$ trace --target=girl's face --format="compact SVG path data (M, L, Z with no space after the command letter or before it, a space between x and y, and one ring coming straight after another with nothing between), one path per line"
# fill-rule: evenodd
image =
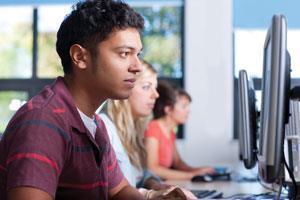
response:
M188 117L190 110L190 100L185 96L179 96L177 99L176 103L175 103L173 108L171 108L167 114L173 119L176 124L181 124L185 123Z
M128 99L131 106L132 112L134 118L143 117L145 117L151 114L155 103L155 101L158 97L159 96L156 89L157 87L157 75L152 73L147 76L143 76L137 79L137 80L131 94Z

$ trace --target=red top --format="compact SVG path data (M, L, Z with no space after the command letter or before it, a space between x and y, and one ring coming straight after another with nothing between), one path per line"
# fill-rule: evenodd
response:
M151 138L155 138L158 141L159 147L158 151L159 165L169 168L172 166L173 162L173 153L175 142L176 136L174 132L172 131L169 138L164 134L157 120L154 120L150 122L145 132L145 137Z
M95 139L89 134L80 117L71 95L65 85L62 78L58 78L54 85L48 86L39 94L31 99L29 102L19 109L11 120L0 142L0 199L7 199L7 190L16 187L28 186L40 189L48 193L55 199L70 199L74 200L85 199L91 200L108 199L108 190L118 185L124 178L117 163L115 154L110 144L104 123L98 119Z

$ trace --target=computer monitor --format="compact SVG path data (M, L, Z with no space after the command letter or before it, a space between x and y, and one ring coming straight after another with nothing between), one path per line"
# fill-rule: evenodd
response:
M262 98L259 142L258 157L258 163L259 175L262 180L267 183L271 183L276 182L282 169L283 159L283 149L285 126L288 122L289 108L290 73L290 62L289 55L287 51L287 25L285 17L281 15L274 15L272 19L272 23L268 30L265 41L264 48L263 79L262 77Z
M242 158L245 168L250 169L254 167L256 163L256 156L257 148L256 144L257 126L257 111L255 101L256 103L255 93L254 88L250 86L247 75L247 72L244 70L239 70L238 91L238 99L239 105L238 114L239 136L239 143L241 155L241 160Z

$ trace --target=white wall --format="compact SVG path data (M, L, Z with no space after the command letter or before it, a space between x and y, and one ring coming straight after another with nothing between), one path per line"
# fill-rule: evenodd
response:
M185 82L186 88L193 98L190 117L185 127L186 139L182 141L178 141L179 150L181 154L187 162L193 165L202 165L206 164L213 165L225 165L230 166L239 163L238 158L238 149L237 142L232 140L233 134L233 61L232 48L233 44L232 39L232 0L186 0L185 17Z

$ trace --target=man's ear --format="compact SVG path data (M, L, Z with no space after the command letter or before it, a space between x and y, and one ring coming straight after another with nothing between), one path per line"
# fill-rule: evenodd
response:
M87 62L89 54L89 52L85 48L78 44L75 44L71 46L69 52L71 59L74 65L80 69L86 69L87 67Z

